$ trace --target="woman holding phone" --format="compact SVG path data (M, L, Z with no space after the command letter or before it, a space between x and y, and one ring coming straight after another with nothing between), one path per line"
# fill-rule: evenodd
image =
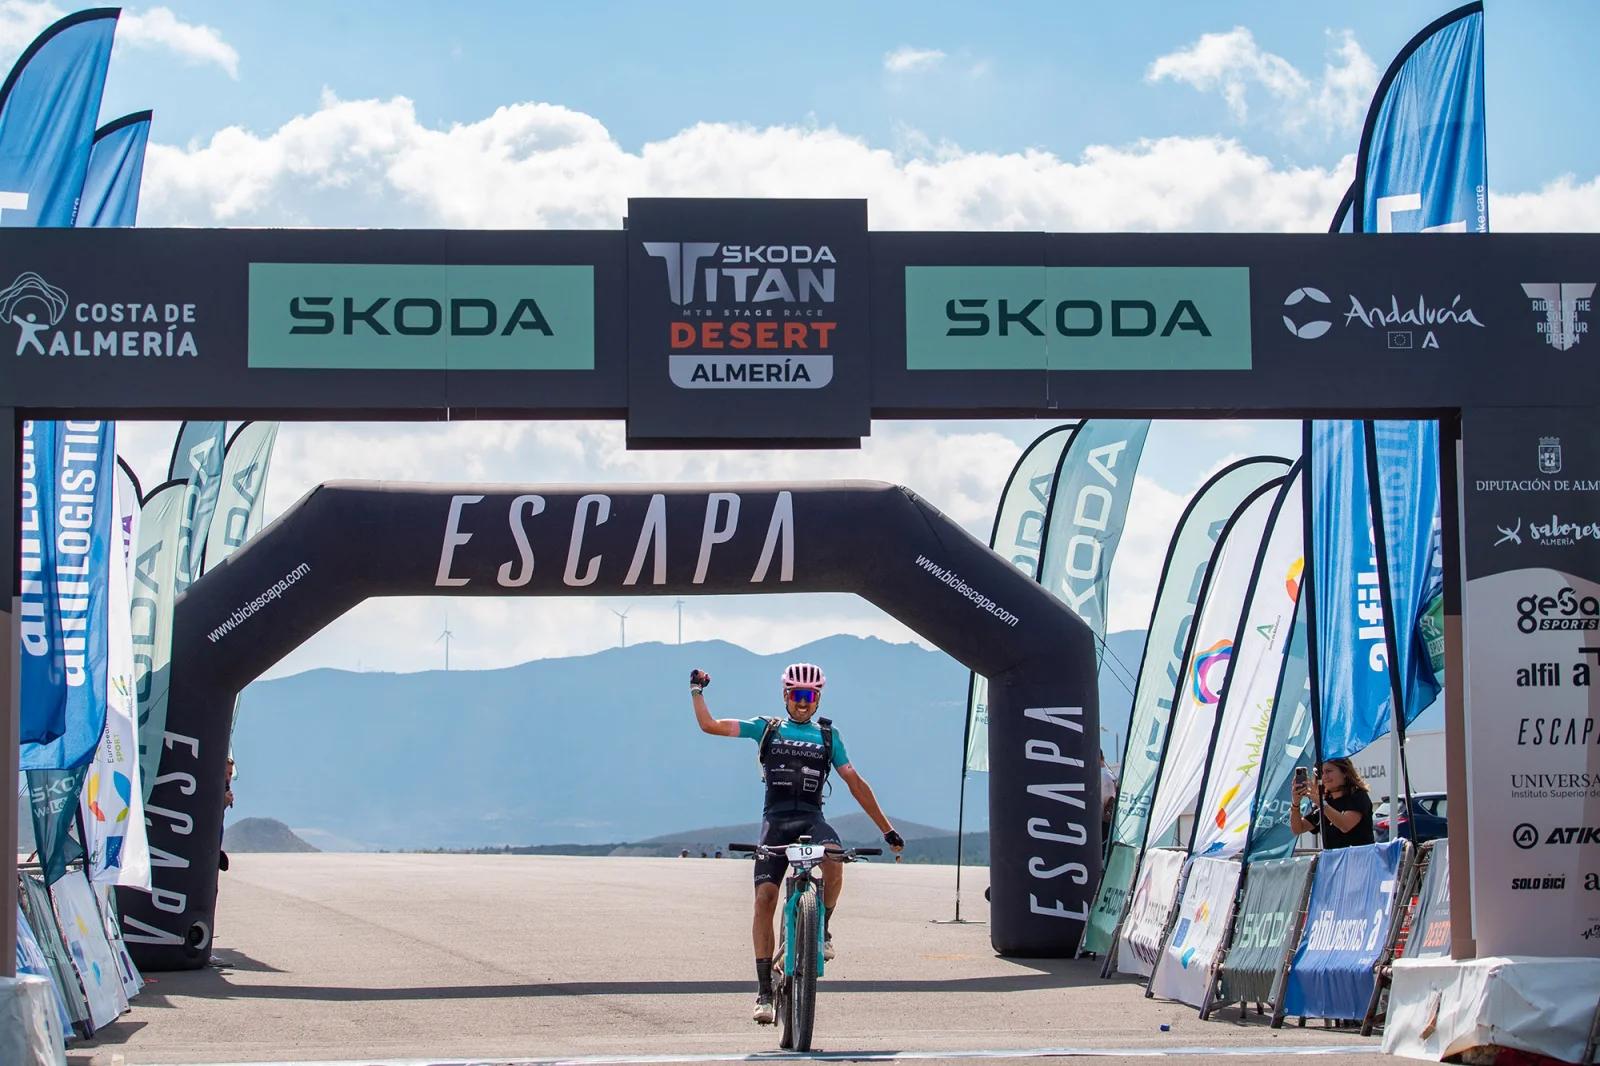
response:
M1297 835L1307 833L1320 834L1324 850L1375 843L1373 810L1368 787L1348 757L1326 760L1314 781L1299 768L1295 773L1290 819L1291 829ZM1302 815L1301 802L1302 797L1310 800L1309 810Z

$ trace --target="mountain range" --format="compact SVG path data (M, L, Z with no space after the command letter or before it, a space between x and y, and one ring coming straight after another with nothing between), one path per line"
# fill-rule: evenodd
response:
M916 645L840 635L768 656L718 641L674 645L647 643L576 657L541 659L498 670L385 673L321 669L252 684L242 695L232 743L238 766L232 822L251 817L277 818L321 850L456 848L639 842L685 836L685 826L737 827L758 813L762 792L753 743L703 734L696 728L686 689L689 669L706 668L715 679L707 699L718 718L744 718L780 713L778 680L786 663L811 660L824 666L829 682L822 706L855 763L888 811L926 825L932 838L956 827L968 672L945 654ZM1131 693L1102 670L1102 724L1111 732L1124 737ZM968 831L987 829L987 777L978 773L967 784ZM1124 631L1108 638L1112 656L1136 671L1144 633ZM829 815L840 819L858 808L845 788L835 785Z

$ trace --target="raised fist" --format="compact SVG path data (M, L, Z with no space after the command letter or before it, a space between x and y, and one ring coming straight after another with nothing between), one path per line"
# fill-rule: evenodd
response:
M691 670L690 681L692 689L702 689L709 686L711 679L708 673L698 669Z

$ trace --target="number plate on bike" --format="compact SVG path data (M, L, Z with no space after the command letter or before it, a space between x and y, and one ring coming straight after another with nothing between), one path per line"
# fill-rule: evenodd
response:
M823 859L825 855L825 846L820 844L798 844L786 846L786 859L792 863L812 861L817 861Z

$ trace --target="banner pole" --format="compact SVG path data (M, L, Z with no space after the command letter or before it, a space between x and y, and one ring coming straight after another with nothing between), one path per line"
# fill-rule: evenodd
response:
M1305 556L1302 594L1306 599L1307 655L1312 717L1314 763L1318 773L1323 762L1321 687L1321 677L1318 648L1318 617L1316 606L1315 528L1313 518L1315 466L1313 451L1313 421L1305 420L1302 424L1302 455L1305 461L1307 473L1302 485Z
M1390 840L1396 839L1399 831L1400 797L1404 796L1404 810L1409 818L1411 808L1411 791L1404 749L1405 712L1402 681L1398 672L1399 659L1397 629L1398 621L1394 618L1392 583L1388 563L1387 538L1377 453L1375 422L1369 420L1362 422L1371 521L1381 607L1383 612L1391 706L1391 748L1400 771L1390 786Z
M0 499L0 595L0 638L7 641L6 651L0 653L0 978L15 977L18 900L17 856L19 813L17 786L19 775L20 716L19 672L20 634L18 627L17 542L18 465L20 424L14 407L0 408Z

